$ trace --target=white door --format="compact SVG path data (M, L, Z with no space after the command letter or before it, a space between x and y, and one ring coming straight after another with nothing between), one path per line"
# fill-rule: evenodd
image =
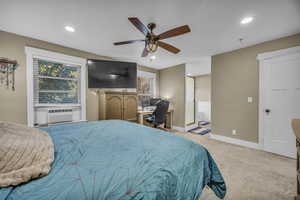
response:
M186 125L190 125L195 123L195 97L194 95L195 91L195 87L194 78L190 77L187 76L186 79Z
M291 126L291 120L294 118L300 118L300 53L295 53L289 55L279 56L265 60L261 70L261 79L263 87L261 93L263 99L262 99L260 110L262 116L263 130L262 128L263 140L263 146L264 150L281 155L296 158L296 145L295 138Z

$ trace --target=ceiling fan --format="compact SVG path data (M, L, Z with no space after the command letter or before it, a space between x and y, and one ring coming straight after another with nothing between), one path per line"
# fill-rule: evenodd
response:
M134 17L127 18L138 30L144 34L145 38L145 39L138 40L134 40L119 42L114 43L114 45L120 45L129 44L137 42L145 42L145 47L142 53L142 57L146 57L149 53L153 53L160 47L166 50L175 54L179 53L180 51L181 50L167 43L161 41L161 40L173 37L187 33L191 31L190 27L187 25L182 26L178 27L157 35L153 33L153 29L155 29L156 25L155 23L149 23L146 27L138 18Z

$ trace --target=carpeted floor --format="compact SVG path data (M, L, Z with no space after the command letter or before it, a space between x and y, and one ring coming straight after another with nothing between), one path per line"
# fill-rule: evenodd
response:
M295 160L275 155L270 153L221 142L202 136L189 133L175 133L175 134L192 140L201 144L208 149L217 163L225 179L227 187L227 194L225 198L227 200L293 200L296 193L296 162ZM199 200L216 200L218 199L211 190L205 190Z

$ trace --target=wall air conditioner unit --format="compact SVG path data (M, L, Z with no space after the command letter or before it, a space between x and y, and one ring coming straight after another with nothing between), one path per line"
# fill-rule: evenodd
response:
M58 123L65 122L72 122L73 120L73 109L69 108L68 109L64 108L51 108L53 109L48 109L48 124Z

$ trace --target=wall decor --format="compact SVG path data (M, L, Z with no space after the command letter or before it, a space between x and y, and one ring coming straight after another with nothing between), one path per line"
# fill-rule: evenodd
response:
M11 88L14 92L15 88L15 71L18 65L18 64L16 60L11 60L6 58L0 57L0 86L3 86L7 88L8 89L10 89Z

